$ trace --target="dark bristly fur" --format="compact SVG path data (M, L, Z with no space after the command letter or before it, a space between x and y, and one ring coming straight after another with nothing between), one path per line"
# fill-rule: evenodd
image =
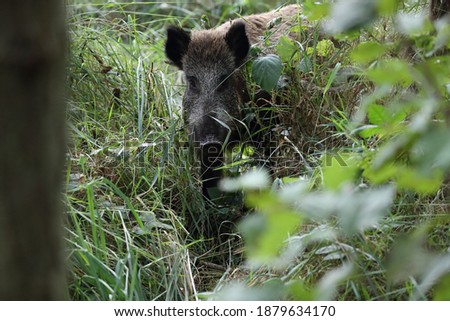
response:
M214 29L208 30L194 30L191 34L177 27L171 27L167 29L166 55L173 64L184 71L187 82L187 88L183 98L184 119L192 146L200 152L202 161L201 172L204 183L203 188L204 195L208 198L208 189L216 186L222 174L216 169L223 165L223 153L224 145L239 139L238 129L241 118L241 106L247 96L246 87L240 67L244 63L251 45L257 43L264 34L270 21L276 18L281 18L282 22L278 25L271 40L275 42L280 35L288 33L293 21L298 15L300 7L296 5L291 5L286 7L266 13L248 16L228 22Z

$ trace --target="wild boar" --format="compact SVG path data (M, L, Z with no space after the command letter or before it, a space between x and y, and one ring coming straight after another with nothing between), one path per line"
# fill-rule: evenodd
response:
M203 194L208 197L208 190L216 186L222 174L217 169L223 165L223 152L229 142L239 140L239 127L242 119L241 107L246 101L248 95L241 67L245 65L250 47L254 44L261 42L266 31L270 28L271 22L276 21L270 41L275 43L280 36L289 33L289 29L297 21L301 7L297 5L290 5L283 8L264 13L244 17L227 22L214 29L206 30L194 30L190 33L178 27L173 26L167 27L167 38L165 46L165 51L168 61L183 71L187 82L187 87L182 100L184 120L188 133L191 146L200 154L201 166L201 175L203 182Z

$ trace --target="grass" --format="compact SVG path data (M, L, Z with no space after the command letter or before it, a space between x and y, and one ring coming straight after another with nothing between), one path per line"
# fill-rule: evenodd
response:
M389 252L398 239L422 224L428 227L424 246L442 254L450 245L447 201L443 189L430 196L421 196L416 193L399 192L389 213L377 227L349 237L341 234L304 243L296 242L296 237L314 238L319 227L328 229L338 226L334 218L323 221L308 217L290 242L297 252L282 269L266 266L255 267L247 264L249 244L243 242L242 234L236 227L241 218L250 215L239 206L219 206L204 202L199 187L198 167L189 152L180 109L183 87L179 73L165 63L164 50L165 26L180 21L184 26L200 27L202 21L214 25L225 20L238 10L238 5L223 4L204 10L210 4L201 2L186 5L181 2L112 3L104 4L100 1L89 3L79 0L69 4L70 59L68 69L68 119L71 138L68 150L66 185L68 259L70 266L69 297L74 300L193 300L205 298L230 286L232 280L239 280L249 288L261 286L265 289L274 289L274 283L292 284L289 294L281 291L280 297L331 298L342 300L395 300L412 298L427 299L432 298L432 291L415 298L418 279L411 277L396 283L389 282ZM313 72L303 73L285 63L284 74L290 81L282 93L283 107L280 118L291 134L277 145L277 152L290 160L290 167L281 162L274 169L278 177L282 177L281 186L291 179L306 178L320 187L324 176L322 162L326 151L337 149L369 157L384 141L376 138L364 140L352 134L352 120L364 94L372 91L373 85L353 71L350 78L344 75L354 67L349 60L349 53L360 40L345 43L326 56L314 55ZM335 285L337 292L314 296L304 293L319 293L327 275L349 260L355 263L354 272L347 278ZM205 21L204 12L212 12ZM310 47L316 48L319 38Z

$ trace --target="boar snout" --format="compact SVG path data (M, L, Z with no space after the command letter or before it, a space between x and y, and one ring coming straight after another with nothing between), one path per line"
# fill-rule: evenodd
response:
M220 169L224 164L223 148L223 144L220 142L212 142L208 142L200 143L201 165L201 170L203 183L202 190L203 194L210 199L212 198L210 194L210 189L216 187L218 183L222 176L222 172Z
M234 125L224 119L219 120L217 116L208 116L208 115L201 118L189 127L191 127L190 133L191 142L200 147L211 144L217 144L224 145L228 143L230 139L234 136Z

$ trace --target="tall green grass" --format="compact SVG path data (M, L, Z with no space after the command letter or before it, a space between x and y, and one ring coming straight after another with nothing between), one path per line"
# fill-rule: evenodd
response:
M172 2L111 3L78 1L73 0L69 5L70 60L68 66L68 117L71 140L68 149L66 187L68 260L70 267L69 298L76 300L192 300L208 298L263 298L388 300L432 298L433 292L418 293L419 280L409 274L406 280L389 276L387 271L395 271L395 263L389 257L393 245L404 239L442 254L449 248L448 206L443 189L426 196L409 191L399 191L376 226L350 235L340 228L340 221L334 216L314 217L307 208L298 209L283 198L283 191L292 191L298 197L329 197L332 207L335 195L322 187L329 176L340 175L338 171L327 172L323 164L326 153L338 149L343 155L360 154L360 162L369 162L387 140L377 134L366 139L353 133L363 129L354 127L354 119L358 117L358 108L375 86L363 76L363 68L351 62L350 53L361 41L382 41L387 35L366 33L332 47L330 52L320 53L323 43L317 30L311 37L307 71L292 61L283 61L283 74L289 81L280 94L283 107L275 106L289 135L279 138L277 153L289 160L290 168L283 161L275 165L274 171L278 176L271 188L246 192L248 205L263 213L259 216L243 210L239 203L228 205L208 203L202 198L197 164L189 151L180 108L184 87L180 73L165 63L164 50L165 26L173 23L198 28L223 22L235 13L246 14L255 11L251 1L240 11L240 3L216 5L207 1L195 3ZM287 219L302 220L294 231L288 226L291 238L281 240L281 247L270 262L255 265L255 257L260 251L259 234L281 211ZM358 175L352 193L364 192L371 183ZM293 182L308 185L305 190L297 190ZM361 206L371 206L360 197ZM414 253L399 252L412 258ZM353 269L346 269L349 262L353 263ZM407 237L418 226L423 226ZM274 202L265 204L265 198Z

